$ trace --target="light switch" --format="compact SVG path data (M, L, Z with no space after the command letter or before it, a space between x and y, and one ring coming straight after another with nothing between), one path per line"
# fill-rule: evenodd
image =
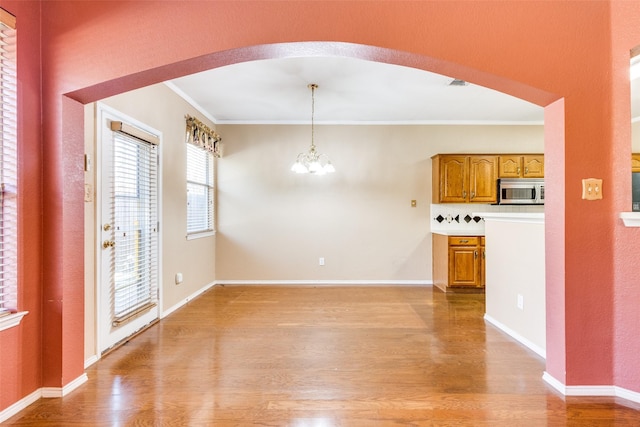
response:
M84 201L87 202L92 202L93 200L93 188L91 184L87 183L85 183L84 186Z
M582 199L589 200L597 200L602 199L602 179L591 178L587 178L582 180Z

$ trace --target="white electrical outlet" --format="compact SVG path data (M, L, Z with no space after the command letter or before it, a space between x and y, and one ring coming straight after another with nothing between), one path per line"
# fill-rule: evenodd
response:
M325 264L325 259L324 257L320 257L319 260L319 264L320 266L324 266Z
M177 286L183 282L183 277L182 273L176 273L175 278L175 282Z
M519 294L517 296L517 308L521 310L523 310L524 304L524 300L523 295Z

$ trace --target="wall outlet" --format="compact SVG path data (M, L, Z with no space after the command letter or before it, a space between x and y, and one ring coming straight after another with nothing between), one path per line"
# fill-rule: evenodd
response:
M523 310L524 304L524 300L523 295L519 294L517 296L517 308L521 310Z
M182 273L176 273L175 278L175 282L177 286L183 282L183 277Z
M319 264L320 266L324 266L325 264L325 259L324 257L320 257L319 260Z

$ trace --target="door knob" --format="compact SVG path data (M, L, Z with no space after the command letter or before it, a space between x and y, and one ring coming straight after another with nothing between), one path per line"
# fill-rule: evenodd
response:
M104 224L103 229L105 231L109 231L111 229L111 225L107 223L108 224Z
M109 248L110 247L114 247L115 245L115 241L113 241L105 240L103 243L103 249Z

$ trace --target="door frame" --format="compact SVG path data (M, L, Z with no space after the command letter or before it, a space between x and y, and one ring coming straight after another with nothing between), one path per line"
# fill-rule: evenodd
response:
M102 356L104 340L100 323L106 308L103 299L100 286L102 278L102 250L101 241L103 219L102 214L103 202L103 161L102 150L105 121L107 117L113 118L137 127L159 137L160 141L158 149L158 186L157 190L158 208L157 216L159 224L158 235L158 253L157 290L158 294L157 315L157 320L162 319L163 293L162 267L163 251L163 220L162 216L163 208L162 188L163 164L162 148L163 140L162 132L124 113L101 102L96 102L94 127L95 135L95 188L94 249L94 291L95 299L94 314L95 360L99 360Z

